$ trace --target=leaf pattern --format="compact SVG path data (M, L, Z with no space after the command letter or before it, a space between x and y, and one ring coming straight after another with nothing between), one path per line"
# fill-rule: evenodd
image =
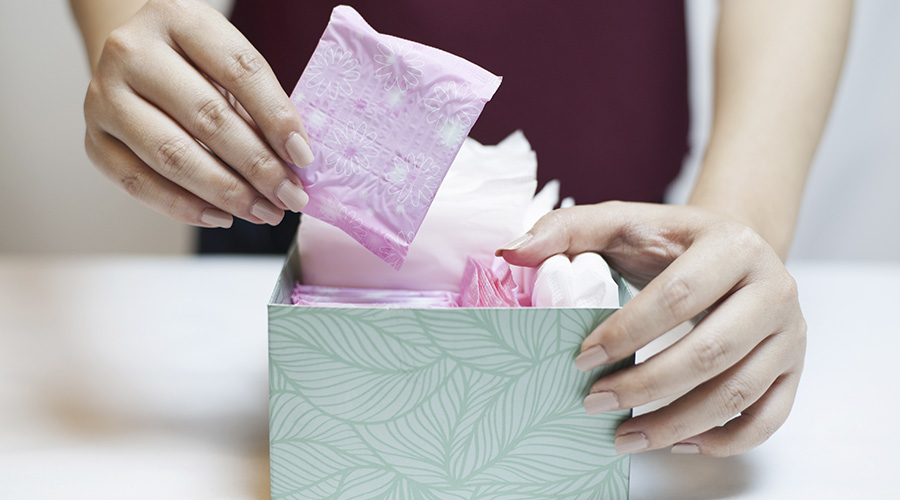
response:
M584 375L572 365L584 337L613 311L580 309L349 309L271 306L269 322L270 364L270 422L272 499L414 499L431 500L494 499L498 500L627 498L630 457L615 455L612 441L615 428L630 414L629 410L588 417L581 403L594 380L634 361L628 360Z

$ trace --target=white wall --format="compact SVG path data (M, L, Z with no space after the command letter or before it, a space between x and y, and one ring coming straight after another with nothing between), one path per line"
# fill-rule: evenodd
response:
M89 79L89 70L80 37L66 1L34 2L0 0L0 111L0 253L81 253L104 252L173 253L191 251L194 233L186 226L151 211L118 190L89 163L83 148L84 128L82 101ZM226 9L230 1L211 2L221 9Z
M831 258L865 260L900 260L900 3L892 0L857 0L854 14L853 29L841 81L827 126L811 171L790 258ZM718 3L712 0L687 0L691 94L693 155L686 160L685 170L670 190L669 201L683 202L687 197L710 127L712 79L712 51Z
M120 192L90 165L83 150L82 99L89 77L80 38L65 2L19 2L0 0L0 68L4 68L0 80L0 253L186 252L191 250L193 233L188 227L152 212ZM900 259L900 42L900 3L889 0L857 0L854 28L845 71L833 112L811 175L792 255L805 258ZM716 5L713 0L687 0L692 70L695 145L704 143L708 130L711 47ZM685 198L686 181L672 191L673 200ZM229 0L214 2L221 9L227 9Z
M793 249L794 257L827 257L887 260L900 260L900 3L893 0L858 0L851 41L842 82L809 180Z

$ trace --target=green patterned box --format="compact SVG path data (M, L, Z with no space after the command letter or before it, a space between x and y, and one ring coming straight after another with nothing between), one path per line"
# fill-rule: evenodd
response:
M630 457L615 455L613 440L615 428L631 414L629 410L588 417L581 403L592 382L604 374L632 363L633 359L583 375L572 363L585 336L614 311L610 309L429 309L302 307L290 305L290 294L299 274L295 248L289 255L269 305L270 453L272 499L324 499L465 500L627 499ZM621 303L629 298L626 286L619 280Z

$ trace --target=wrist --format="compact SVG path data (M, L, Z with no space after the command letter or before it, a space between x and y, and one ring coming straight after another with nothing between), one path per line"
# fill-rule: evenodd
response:
M748 227L759 235L774 249L781 259L785 260L789 251L792 238L795 220L793 214L775 213L764 205L769 201L763 198L754 203L742 202L740 198L729 198L721 194L713 196L695 193L688 201L687 205L713 214L722 218Z

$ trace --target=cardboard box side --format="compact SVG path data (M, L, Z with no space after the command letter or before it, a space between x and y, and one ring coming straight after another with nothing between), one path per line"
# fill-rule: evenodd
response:
M628 409L597 416L586 416L581 403L591 384L602 375L633 364L634 357L584 375L571 367L582 338L617 309L468 308L420 309L294 307L289 298L301 271L296 243L289 251L269 303L271 498L278 499L327 490L333 498L355 498L362 489L375 496L379 487L416 488L415 497L438 492L457 498L462 491L477 495L478 488L505 489L511 494L527 488L533 498L596 498L591 493L603 491L602 498L627 500L630 474L630 456L618 457L613 448L614 429L632 414ZM541 442L542 453L529 453L528 467L539 465L544 474L537 478L518 470L517 456L487 455L486 446L505 435L512 442ZM453 451L457 470L449 466L424 471L420 454L445 442L437 438L419 442L417 436L441 436L449 429L457 430L450 442L473 442L480 444L433 454L436 460ZM615 273L621 305L633 296L623 279ZM310 463L341 465L329 474L322 474ZM329 480L335 473L359 482L355 486ZM473 414L457 418L445 408L461 408ZM477 463L481 455L494 457L486 464ZM559 398L549 405L547 394ZM534 422L521 417L535 414ZM463 476L472 484L458 483Z
M612 275L614 280L618 286L619 299L619 303L620 307L627 303L633 296L631 289L625 281L625 279L616 271L612 269Z
M296 239L288 252L272 294L269 300L269 306L291 305L291 295L295 284L301 277Z
M272 315L270 325L270 452L272 499L319 498L318 493L333 499L385 498L383 488L406 492L391 498L485 498L484 491L493 491L492 498L627 499L631 456L617 456L614 449L614 431L631 413L630 409L588 416L582 403L595 379L633 363L633 357L585 374L572 365L583 337L616 310L528 308L406 309L303 307L280 306ZM333 477L359 479L353 487Z

